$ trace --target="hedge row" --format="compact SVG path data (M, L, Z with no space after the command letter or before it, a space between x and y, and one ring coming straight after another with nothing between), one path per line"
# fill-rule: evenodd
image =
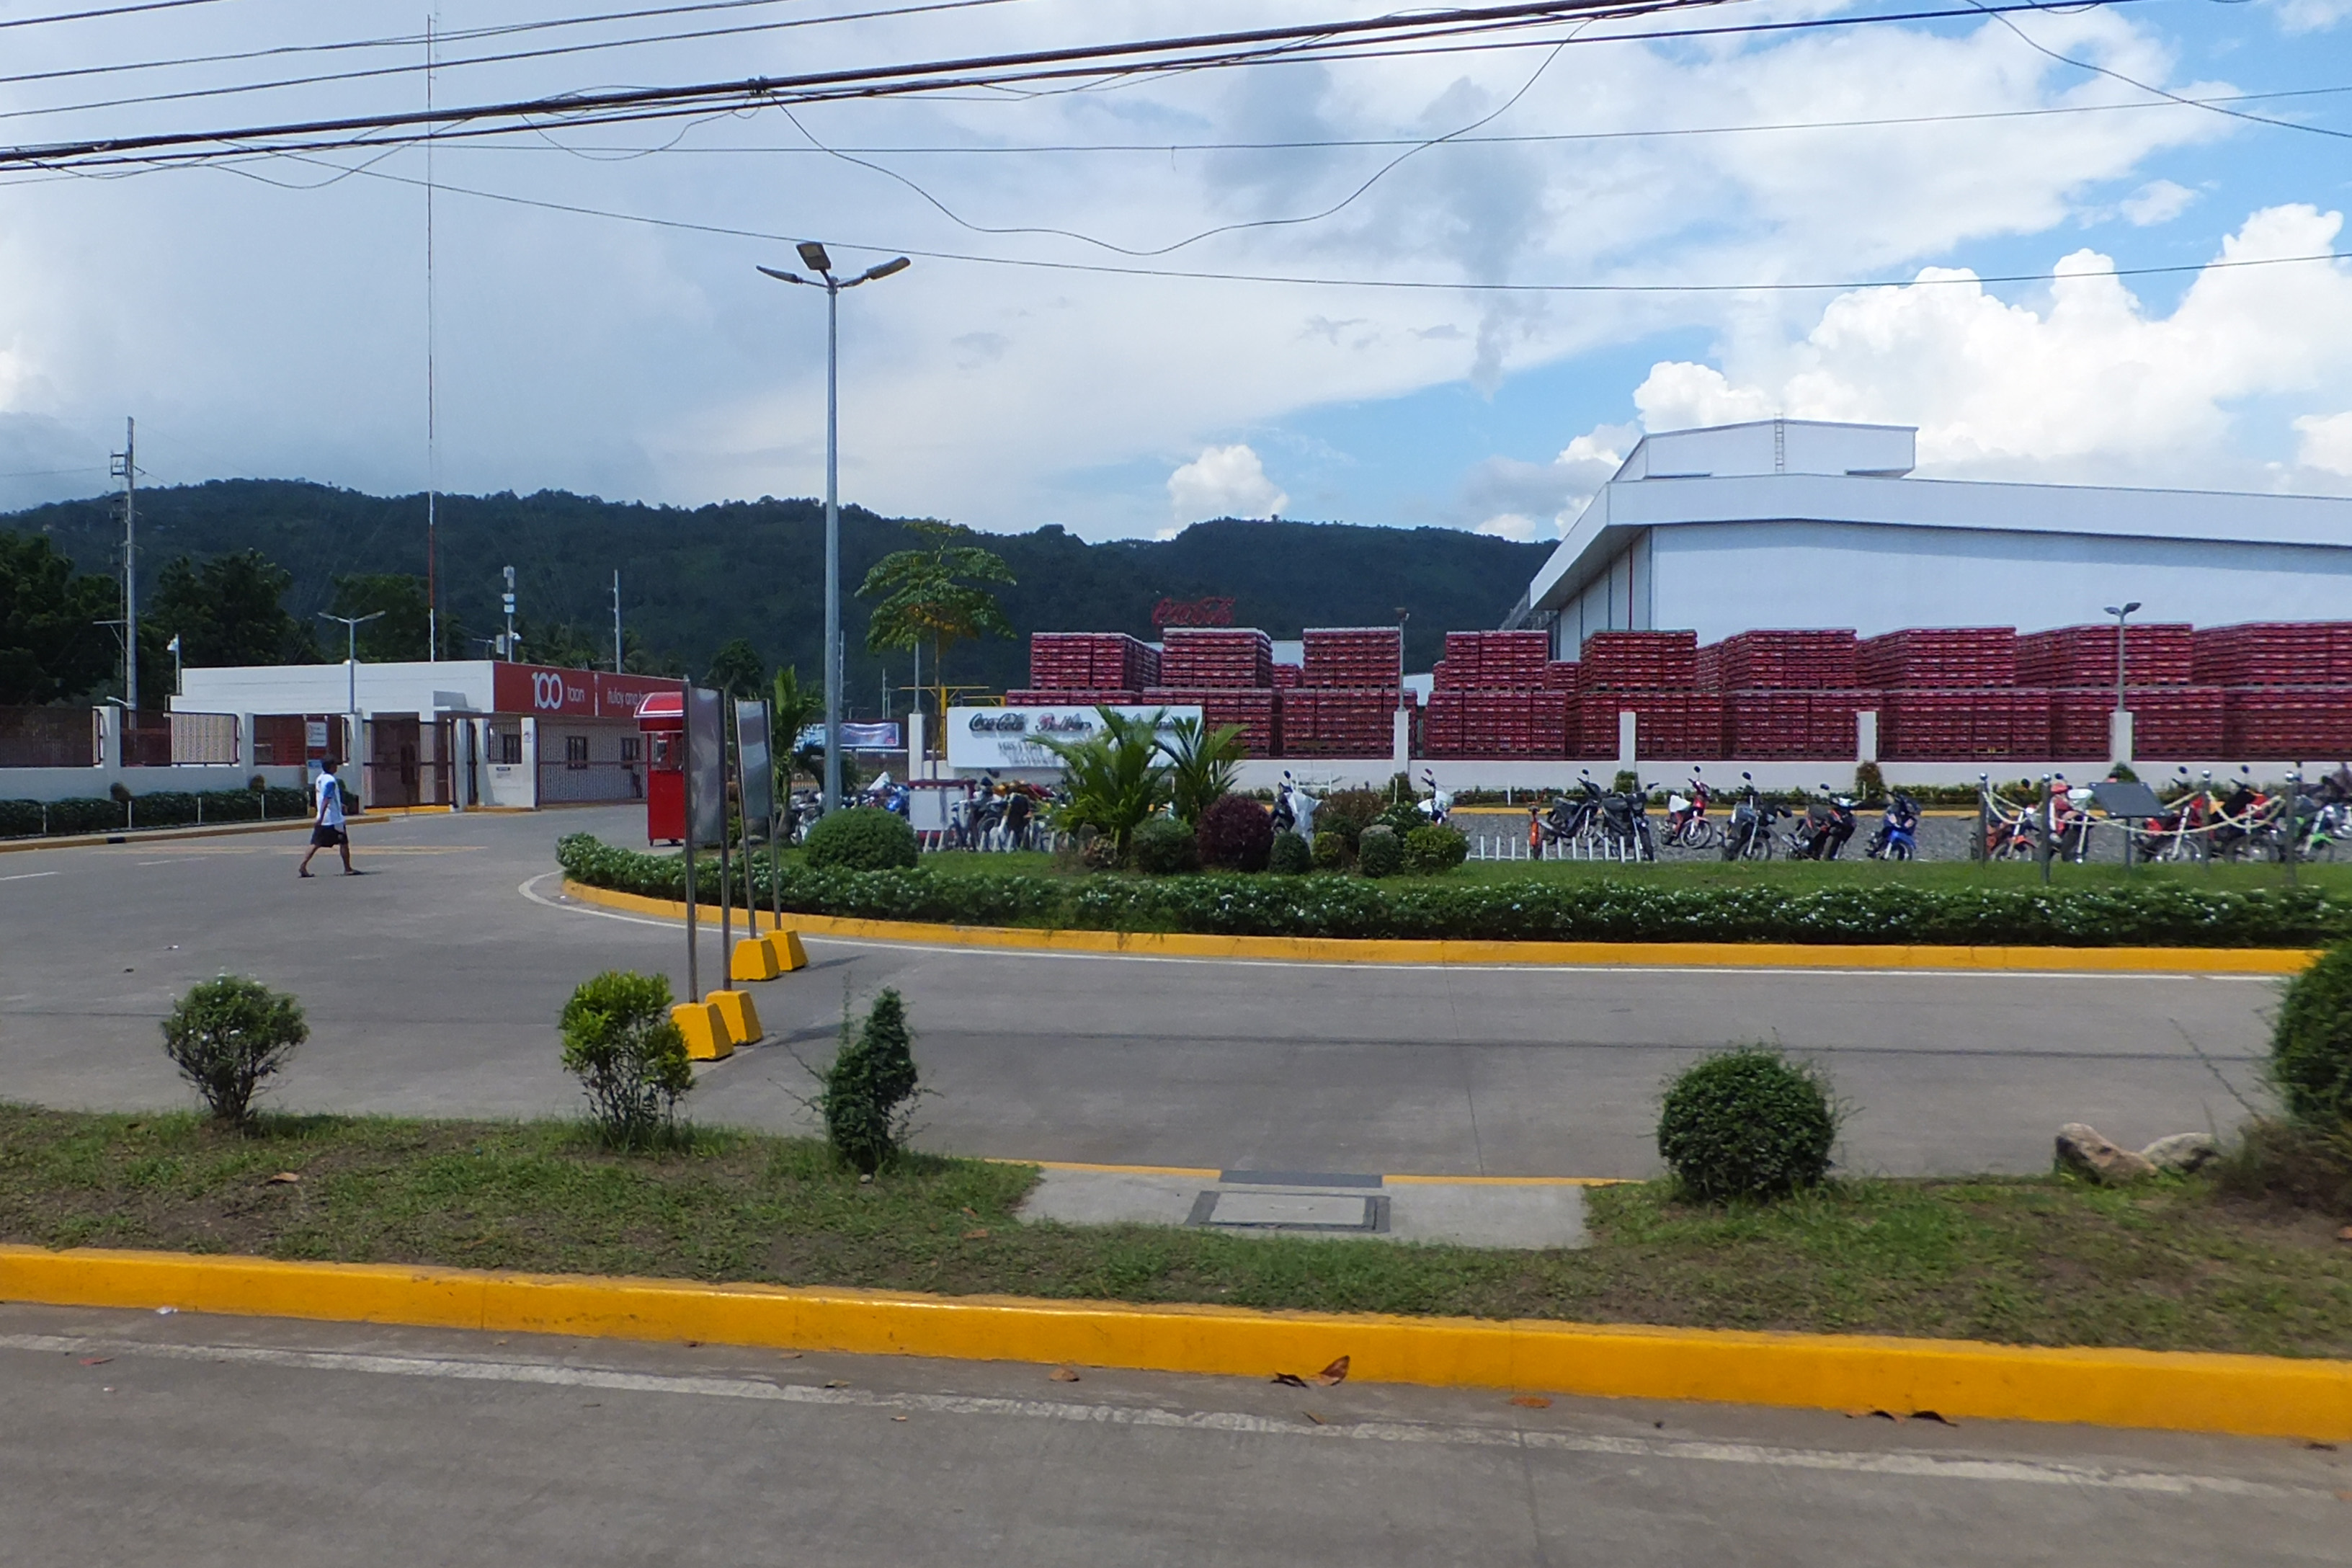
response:
M51 837L194 825L262 820L263 798L249 789L200 792L157 792L135 795L129 805L110 797L71 798L53 801L0 800L0 837ZM267 791L267 817L272 821L308 816L308 798L302 790L273 787Z
M1664 887L1632 879L1387 886L1353 878L1210 874L1175 878L942 875L926 868L855 873L786 864L782 870L782 905L790 911L858 918L1098 930L1362 938L1619 941L1764 941L1820 943L2103 946L2311 947L2352 936L2352 903L2307 887L2238 892L2151 879L2128 887L1945 889L1901 884L1799 889L1764 883L1735 888ZM656 897L682 898L685 881L680 859L614 847L583 833L561 840L557 858L568 876L588 885ZM715 858L697 865L701 898L716 902L719 876ZM765 860L753 867L751 892L764 908L772 902Z

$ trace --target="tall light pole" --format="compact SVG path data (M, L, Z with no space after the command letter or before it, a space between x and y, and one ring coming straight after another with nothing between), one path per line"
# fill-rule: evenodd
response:
M2142 607L2141 601L2129 601L2118 606L2105 606L2105 612L2117 618L2118 624L2115 717L2111 722L2111 752L2120 752L2124 719L2120 716L2126 711L2127 633L2127 616ZM2113 760L2124 760L2119 755Z
M824 809L834 810L841 796L840 734L842 657L837 482L837 296L844 289L900 272L911 264L905 256L883 262L847 280L835 279L828 254L821 243L810 240L796 247L803 264L817 275L814 279L761 266L759 272L782 282L824 288L827 295L827 405L824 561L824 679L825 749L824 780Z
M347 628L347 715L349 726L346 740L352 742L351 749L355 751L359 721L356 700L356 626L383 617L387 612L380 611L355 617L343 616L322 611L317 613L320 617L344 624Z

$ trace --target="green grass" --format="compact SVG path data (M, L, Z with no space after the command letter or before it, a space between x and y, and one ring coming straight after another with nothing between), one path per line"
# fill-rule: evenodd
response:
M1165 1302L1967 1337L2005 1342L2352 1356L2352 1251L2314 1214L2229 1199L2199 1180L2114 1193L2060 1180L1856 1181L1770 1208L1689 1208L1650 1184L1592 1193L1593 1247L1579 1252L1518 1253L1351 1241L1254 1240L1174 1227L1024 1226L1012 1212L1034 1180L1034 1167L924 1157L861 1184L812 1142L702 1130L663 1154L624 1158L600 1152L575 1125L272 1117L251 1134L223 1131L190 1115L99 1116L0 1105L0 1239L19 1243L127 1247L330 1259Z

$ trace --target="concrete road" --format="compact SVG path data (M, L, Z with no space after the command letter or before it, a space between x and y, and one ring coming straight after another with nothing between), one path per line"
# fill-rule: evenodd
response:
M1723 1563L1865 1568L2098 1563L2340 1563L2352 1475L2344 1455L2288 1443L1982 1422L1953 1426L1727 1406L1560 1398L1543 1409L1510 1405L1503 1393L1349 1385L1304 1393L1253 1380L1087 1371L1072 1384L1039 1367L630 1344L214 1318L0 1307L0 1538L11 1568L478 1564L961 1564L1343 1563L1368 1568L1594 1563L1626 1568Z
M2126 1143L2238 1121L2257 1081L2274 983L2236 978L1394 968L1002 953L812 941L810 970L755 990L772 1042L704 1071L690 1108L700 1120L777 1128L804 1125L803 1058L824 1059L847 1001L895 984L908 996L926 1084L922 1142L946 1151L1072 1161L1367 1173L1638 1175L1655 1168L1652 1131L1662 1080L1706 1049L1762 1038L1820 1060L1853 1109L1843 1156L1848 1168L1899 1173L2045 1169L2055 1126L2081 1119ZM278 836L0 855L0 1096L63 1106L148 1109L188 1100L160 1051L156 1022L188 984L226 970L253 974L301 996L314 1030L276 1096L288 1108L440 1114L561 1115L579 1102L558 1066L554 1017L572 984L608 965L667 971L683 994L684 944L674 926L562 904L551 868L554 838L580 828L626 843L642 820L627 809L416 818L358 831L361 879L293 879L299 842Z

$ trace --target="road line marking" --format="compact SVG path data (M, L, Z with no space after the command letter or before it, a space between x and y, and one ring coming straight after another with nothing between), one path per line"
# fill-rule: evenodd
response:
M56 871L39 871L36 872L15 874L0 878L0 882L5 882L57 876L61 874Z
M1814 1471L2079 1488L2177 1496L2204 1494L2273 1500L2334 1500L2326 1489L2190 1473L2125 1469L2051 1460L1948 1457L1921 1451L1868 1452L1798 1448L1721 1440L1656 1438L1381 1421L1315 1425L1238 1412L1199 1412L992 1396L889 1393L743 1377L645 1373L542 1362L499 1361L228 1345L162 1344L79 1336L0 1333L0 1349L62 1354L100 1351L119 1357L255 1364L290 1369L577 1388L962 1415L1008 1417L1316 1439L1508 1447L1634 1458L1737 1464Z

